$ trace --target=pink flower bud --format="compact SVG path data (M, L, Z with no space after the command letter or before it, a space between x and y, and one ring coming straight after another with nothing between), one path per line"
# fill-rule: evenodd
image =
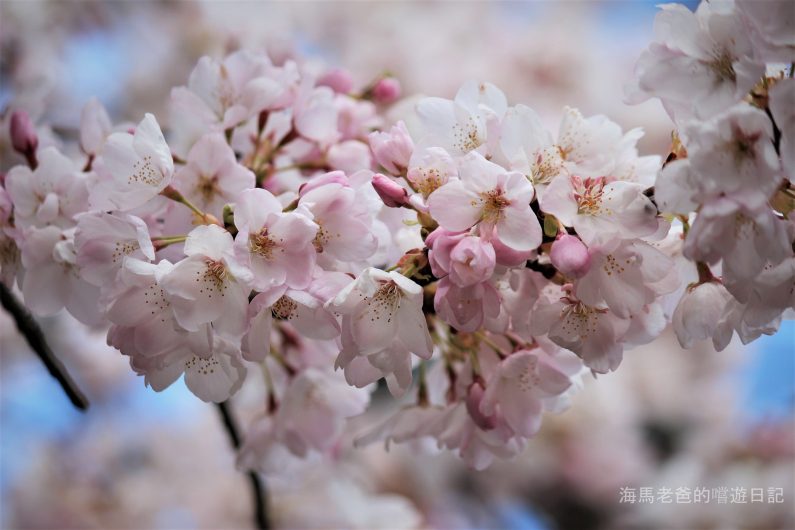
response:
M317 86L327 86L337 93L344 94L349 94L353 87L353 78L347 70L339 69L333 69L328 71L319 78L317 82Z
M591 258L587 248L578 237L573 236L566 234L553 242L550 253L550 258L553 266L565 275L570 277L577 278L584 276L589 271L591 264Z
M17 110L12 114L10 124L10 131L13 148L18 152L22 154L28 154L35 153L38 146L38 138L34 126L27 113L22 110Z
M374 174L372 181L372 185L386 206L391 207L401 207L408 205L408 195L406 190L397 183L388 177L380 174Z
M490 243L476 236L466 236L450 251L450 279L456 284L463 287L477 284L488 280L493 273L496 263L494 248Z
M376 162L393 174L397 175L405 171L408 166L414 147L413 142L409 134L404 122L400 121L391 128L389 132L373 132L368 136L369 144Z
M472 421L479 427L484 430L492 430L496 425L496 418L493 416L485 416L480 410L480 405L484 396L485 390L482 384L478 382L474 382L469 388L466 399L466 408Z
M399 98L401 94L401 86L398 80L392 77L386 77L379 80L372 89L373 98L376 102L385 104L393 102Z

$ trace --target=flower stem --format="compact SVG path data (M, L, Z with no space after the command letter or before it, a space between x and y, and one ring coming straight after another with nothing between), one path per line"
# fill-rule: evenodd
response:
M190 209L199 219L204 224L216 224L223 227L222 223L212 215L202 211L189 200L185 197L177 190L171 186L167 186L160 194L168 198L184 205Z
M255 524L257 529L265 530L270 528L268 517L266 497L267 493L264 482L256 471L249 471L247 474L254 499L255 509ZM216 406L221 416L221 420L235 451L239 450L241 446L241 439L239 431L231 412L229 402L225 402L217 403Z
M58 382L73 405L79 410L84 411L88 408L89 404L87 399L58 358L53 354L39 325L30 313L5 284L0 281L0 301L7 312L13 317L20 332L25 338L30 347L45 365L49 372Z
M172 244L182 243L182 242L186 241L187 237L186 235L182 235L178 236L159 236L151 238L151 240L156 250L158 251Z

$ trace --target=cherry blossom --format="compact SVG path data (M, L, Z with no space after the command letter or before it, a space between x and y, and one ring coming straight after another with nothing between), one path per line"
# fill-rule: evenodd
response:
M627 318L637 313L645 306L651 303L664 292L659 291L657 283L664 279L674 265L671 260L653 247L640 241L617 243L600 247L591 247L590 252L592 263L590 270L576 284L576 295L580 300L589 305L594 306L605 303L612 313L622 318Z
M509 356L499 367L488 381L485 392L478 410L487 416L493 415L498 407L508 426L516 433L526 437L534 436L541 426L541 418L545 402L552 399L566 391L571 385L568 373L558 366L553 357L538 349L531 351L518 351Z
M485 230L496 227L496 235L503 244L517 250L532 250L541 243L541 228L529 205L534 195L532 184L519 172L509 172L497 165L490 162L477 153L472 153L462 160L460 166L460 180L452 180L434 192L429 198L429 207L432 214L442 227L452 231L462 231L477 225Z
M567 227L573 227L582 240L587 244L603 243L615 238L631 238L649 236L658 230L657 210L643 192L643 188L638 184L622 181L609 182L605 177L587 178L563 176L554 180L547 188L540 200L541 210L554 216Z
M284 442L293 454L303 456L311 449L322 451L328 450L337 440L343 431L345 419L362 413L369 402L369 392L351 387L331 372L323 372L310 367L291 381L282 398L283 405L279 410L276 417L276 425Z
M632 102L639 102L652 97L659 97L671 116L679 120L694 116L702 119L710 117L739 101L748 92L764 73L764 65L755 58L751 41L743 28L743 23L730 2L701 2L694 14L681 4L665 4L655 19L654 28L656 41L641 56L636 66L637 85L628 88L628 99Z
M101 158L95 163L100 180L91 188L89 199L92 207L99 209L128 211L140 206L155 197L170 184L174 173L174 165L171 153L158 123L153 114L148 114L136 127L134 134L120 132L111 134L104 145Z
M440 98L425 98L418 103L416 110L422 124L422 131L419 135L419 145L423 147L441 147L451 154L459 156L475 150L489 152L493 148L488 144L496 144L499 139L497 134L490 134L507 110L507 104L505 96L497 87L489 83L480 83L471 80L463 85L452 101Z
M221 217L224 205L233 202L239 194L255 186L255 176L251 171L237 162L234 152L221 134L210 134L202 137L195 143L188 154L187 163L178 170L174 176L173 185L187 198L200 209L217 217Z
M795 57L795 41L791 29L795 23L795 14L786 0L772 0L762 3L751 0L736 0L736 7L740 14L751 30L750 35L754 48L754 56L768 62L778 62L791 63Z
M87 324L94 324L100 321L98 308L99 288L84 281L79 275L74 247L73 230L65 232L54 226L48 226L44 228L32 228L25 232L24 243L21 247L21 263L25 270L21 285L26 303L35 314L42 316L50 316L65 308L77 319Z
M152 261L156 258L147 225L140 218L122 213L113 214L105 213L87 213L79 216L75 233L75 247L77 264L80 269L80 275L88 282L101 287L103 285L113 281L128 256Z
M724 309L731 300L731 296L722 284L718 282L708 282L690 287L681 299L674 312L672 321L674 330L681 345L685 348L691 347L694 342L710 338L715 334L718 323L723 315Z
M384 73L359 86L356 74L297 57L242 50L221 58L201 58L184 86L171 91L168 142L152 113L135 126L116 124L96 98L84 106L77 135L48 134L20 109L6 120L16 165L0 178L0 278L8 289L20 288L26 305L39 317L65 311L100 330L156 392L181 379L200 400L222 403L237 393L253 367L252 396L262 396L237 458L238 467L277 475L343 452L351 419L363 426L355 446L379 440L453 452L477 470L520 453L541 429L545 414L563 412L585 376L618 370L626 350L655 340L671 325L683 348L709 338L716 349L775 333L795 309L795 238L792 79L775 61L791 62L793 46L783 2L770 2L770 10L742 0L702 3L694 14L681 5L663 5L655 23L656 40L639 60L630 101L659 98L674 119L669 152L643 153L641 129L625 130L606 116L563 107L556 135L546 128L554 110L509 104L505 94L489 82L465 82L453 99L400 97L399 81ZM400 406L387 420L365 412L381 379Z
M368 136L369 144L376 162L393 175L398 175L406 171L409 166L410 159L412 155L414 146L411 138L404 122L400 121L390 129L388 133L375 131Z
M14 206L15 222L21 227L35 226L40 228L50 225L67 228L74 224L74 217L87 209L88 191L86 177L71 160L52 147L48 147L38 153L39 166L34 171L25 166L14 166L5 177L5 188Z
M760 272L768 261L775 264L792 254L791 240L785 230L785 226L766 206L763 196L756 194L747 194L742 196L728 196L712 200L704 204L685 241L684 252L685 256L691 259L715 263L723 257L725 272L738 278L751 279Z
M532 330L535 335L547 335L554 343L575 353L582 358L586 366L599 373L604 373L616 370L623 357L622 337L629 329L630 321L613 314L608 308L598 305L589 305L569 295L551 303L543 298L536 304Z
M213 225L198 226L188 235L184 249L186 258L175 264L173 269L162 279L163 289L169 294L175 317L180 326L190 331L196 331L204 324L212 323L215 330L226 337L239 339L244 329L248 290L246 286L252 275L237 263L234 257L232 236L220 227Z
M394 393L402 393L411 381L410 352L424 359L431 358L433 346L422 310L422 290L418 285L397 272L386 272L373 268L367 268L358 278L343 289L330 303L330 307L342 315L342 334L343 348L336 365L346 369L346 377L350 377L347 370L355 371L358 366L350 366L354 362L370 373L361 373L367 379L374 369L388 376L387 381ZM361 357L365 357L370 366L363 365Z
M371 230L372 219L364 204L358 201L356 191L347 184L347 179L341 171L326 175L326 179L333 177L340 178L339 182L330 181L314 188L304 188L301 194L298 211L308 211L308 215L319 228L313 241L316 250L323 257L327 255L342 261L366 260L376 250L377 242Z
M259 290L264 290L272 286L286 285L295 288L305 288L311 280L316 255L313 242L318 232L318 226L305 216L294 212L282 213L282 207L278 200L268 191L260 189L248 189L240 194L235 205L235 222L238 232L234 245L234 251L238 262L250 270L251 286Z
M458 171L452 158L444 149L436 147L421 149L415 149L409 161L409 168L407 174L407 181L426 199L440 187L447 183L450 178L458 176Z

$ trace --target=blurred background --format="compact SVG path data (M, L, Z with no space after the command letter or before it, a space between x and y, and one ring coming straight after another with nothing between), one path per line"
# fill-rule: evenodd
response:
M289 479L269 482L272 518L279 528L452 528L572 529L621 528L794 528L795 461L795 326L786 321L778 334L745 347L738 343L718 354L705 344L685 352L668 333L653 345L628 351L619 372L588 381L566 414L546 417L542 430L520 458L473 473L450 455L421 453L414 447L352 449L343 443L332 461L296 470ZM116 121L137 120L150 111L167 124L166 105L171 87L184 83L199 56L219 56L241 47L264 49L276 57L297 56L350 70L362 86L386 70L400 79L405 93L451 97L466 79L489 80L504 90L510 102L535 107L554 132L564 104L579 107L585 115L604 113L627 129L643 126L642 154L666 154L672 125L656 101L633 107L624 106L622 87L630 79L635 59L651 40L655 1L366 3L360 2L26 2L0 1L0 109L23 108L59 135L74 135L83 103L97 95ZM234 456L213 407L199 401L178 383L159 395L145 388L118 352L106 347L103 331L87 329L65 315L41 321L52 345L92 401L88 414L76 412L27 346L6 314L0 311L0 524L4 528L245 528L251 525L252 507L245 477L234 470ZM620 503L619 488L765 488L783 488L783 502L682 504ZM239 423L248 423L262 403L261 387L251 380L234 400ZM0 156L8 153L8 112L0 120ZM364 417L350 423L351 440L368 421ZM381 411L396 405L386 399L372 406Z

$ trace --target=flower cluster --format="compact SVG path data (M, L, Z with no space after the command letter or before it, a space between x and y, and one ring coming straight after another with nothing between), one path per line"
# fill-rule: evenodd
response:
M790 1L763 2L703 2L694 13L678 4L664 5L655 22L656 40L637 63L637 81L629 90L630 102L658 97L678 127L671 154L655 182L655 197L661 210L676 217L684 230L682 254L689 262L690 282L673 315L673 325L682 346L687 347L699 340L711 338L716 349L725 349L735 331L744 343L778 330L784 312L795 309L795 215L795 158L795 83L791 63L795 62L795 38L792 31L794 13Z
M432 439L478 469L519 453L540 428L544 413L563 411L587 371L603 374L618 369L626 349L655 340L671 320L684 345L711 335L723 347L736 329L744 341L773 330L793 300L792 197L793 81L764 77L765 60L792 60L787 33L750 4L731 9L706 4L696 13L666 5L656 23L660 42L641 58L636 98L659 96L678 121L680 138L661 173L661 157L638 155L639 129L626 132L607 118L566 107L556 135L546 129L537 113L525 105L509 106L504 94L491 83L466 82L453 99L423 98L401 120L391 124L384 111L401 94L397 80L384 76L358 91L348 73L239 50L220 61L202 57L185 85L171 91L168 139L151 113L135 126L115 125L97 100L85 106L79 133L80 161L53 146L40 146L31 121L19 111L10 119L12 144L27 162L9 170L0 189L0 263L5 284L19 284L29 309L42 316L65 309L87 325L108 325L107 342L129 358L132 369L158 392L180 379L203 401L223 402L238 392L249 370L263 377L267 397L238 457L240 467L276 472L298 458L335 451L350 417L363 413L380 381L404 405L396 414L359 436L356 444ZM699 280L689 286L675 311L681 255L695 262ZM750 32L747 42L732 36L739 26ZM721 262L721 279L710 269Z

